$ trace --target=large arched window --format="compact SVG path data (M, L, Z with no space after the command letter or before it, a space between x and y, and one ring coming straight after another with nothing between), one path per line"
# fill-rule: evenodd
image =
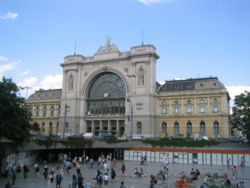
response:
M166 122L163 122L162 125L162 133L167 133L167 126Z
M192 104L191 100L188 100L186 104L186 112L188 113L192 113Z
M202 136L206 134L206 127L204 126L206 126L204 121L201 121L200 124L200 133Z
M214 135L217 136L219 135L219 124L216 120L213 125L213 127Z
M166 101L163 101L162 104L162 113L167 113L167 105Z
M179 103L176 99L176 101L174 101L174 113L179 113Z
M202 98L199 102L199 112L205 112L205 102Z
M137 122L137 134L142 134L142 124L139 120L139 122Z
M180 123L176 122L174 124L174 136L178 136L179 134L179 124Z
M187 124L187 135L190 135L188 136L192 135L192 125L191 121L188 121Z
M106 73L99 74L99 75L95 77L89 88L88 95L87 103L88 105L88 109L87 113L88 115L97 114L124 114L125 112L125 100L126 90L125 85L123 81L119 76L115 74L110 72L106 72Z
M219 110L219 103L217 99L215 98L213 101L213 112L218 112Z

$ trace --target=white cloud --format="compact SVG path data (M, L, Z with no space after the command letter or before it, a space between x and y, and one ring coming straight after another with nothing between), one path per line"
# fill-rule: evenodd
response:
M4 16L0 16L1 19L13 19L14 20L19 16L18 13L7 12Z
M41 88L44 89L55 89L62 88L62 76L61 74L59 75L49 75L45 76L41 83Z
M19 74L22 76L27 76L25 75L29 74L30 71L26 71Z
M37 78L35 77L28 77L30 78L25 78L25 79L17 83L18 86L25 87L30 87L34 85L37 81Z
M0 74L9 70L15 69L15 66L21 61L16 61L18 62L13 62L8 64L2 65L0 67Z
M0 61L4 61L8 60L8 58L3 56L0 56Z
M174 0L137 0L137 1L146 5L155 4L156 3L167 2L171 2Z
M239 95L245 91L249 91L250 93L250 86L228 86L226 87L228 91L231 98L232 103L233 101L234 100L236 95Z

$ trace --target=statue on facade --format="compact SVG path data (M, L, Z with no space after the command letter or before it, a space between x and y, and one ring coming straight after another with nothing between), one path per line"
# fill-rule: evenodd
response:
M68 90L71 91L73 90L73 76L71 73L68 79Z
M143 65L141 65L138 71L138 84L139 86L144 85L144 70L142 66Z

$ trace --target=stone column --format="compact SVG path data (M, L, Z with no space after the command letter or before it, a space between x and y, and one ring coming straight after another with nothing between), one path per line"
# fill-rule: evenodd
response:
M95 129L94 125L94 121L92 119L91 124L91 131L94 136L95 132L95 130L94 127Z

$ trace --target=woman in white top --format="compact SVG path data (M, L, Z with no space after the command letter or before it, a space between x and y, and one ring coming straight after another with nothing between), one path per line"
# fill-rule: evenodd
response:
M105 173L105 175L103 177L105 187L107 187L109 182L109 177L107 173Z

